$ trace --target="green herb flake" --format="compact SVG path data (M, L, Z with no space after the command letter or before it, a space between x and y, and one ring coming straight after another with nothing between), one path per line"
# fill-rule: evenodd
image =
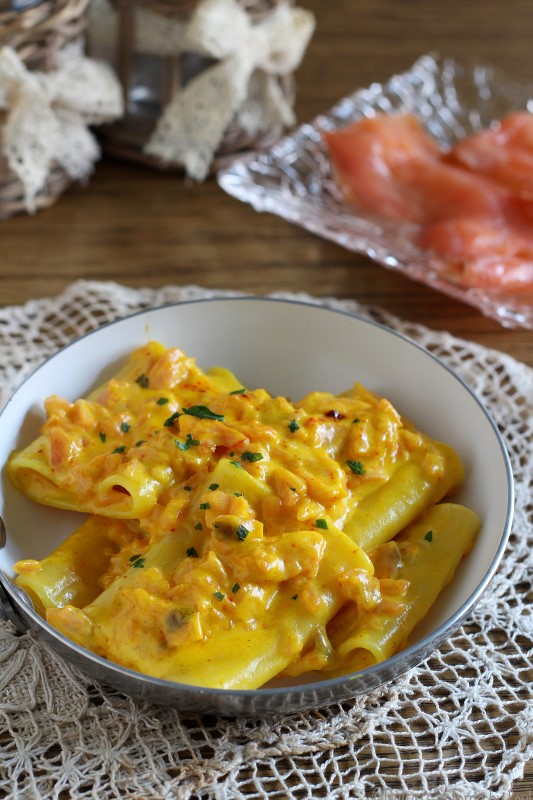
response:
M183 488L185 491L190 492L192 491L192 488L188 485L184 485Z
M121 454L125 452L126 450L126 446L124 445L123 445L116 447L112 452L112 454L117 454L115 453Z
M210 504L209 502L205 502L200 504L200 509L203 510L207 510L211 508Z
M181 415L182 414L179 411L175 412L163 422L164 427L172 427L175 422Z
M240 584L236 582L233 586L232 589L232 593L235 594L241 589L241 588Z
M298 423L297 423L295 419L293 419L287 426L291 433L295 433L299 428L300 427Z
M200 531L203 530L203 527L201 522L198 522L194 527L196 528L194 529Z
M224 416L216 413L210 410L207 406L201 405L194 405L188 408L183 408L183 413L189 415L197 417L201 419L224 421Z
M296 487L289 487L292 492L296 493L297 491Z
M121 423L120 427L122 431L122 432L126 433L130 430L130 426L131 427L129 423L124 421L124 422Z
M107 438L106 433L102 432L99 432L99 437L101 442L104 443L105 443Z
M231 460L230 463L231 464L236 467L240 469L243 469L242 465L239 462Z
M315 525L317 529L318 528L328 530L328 524L326 520L327 519L320 518L315 521Z
M186 437L186 442L181 442L177 439L175 439L175 443L178 448L182 451L186 451L191 447L200 445L200 441L192 438L192 436L189 432Z
M251 462L256 462L263 459L263 455L261 453L257 452L244 451L241 456L241 460Z
M213 593L213 595L217 600L221 601L223 600L225 596L222 592L218 591L217 591Z
M244 541L247 537L249 533L249 530L242 524L237 527L236 532L237 539L240 541Z
M358 460L352 461L348 460L346 463L352 472L357 475L364 475L366 472L364 465Z
M212 491L214 491L219 488L219 484L217 483L212 483L211 485L210 483L209 489Z
M140 387L144 389L148 388L149 384L149 378L143 373L142 372L135 380L135 381Z
M434 531L430 530L428 531L427 531L424 537L425 540L429 542L432 542L433 538L433 532Z
M353 418L352 424L356 424L360 422L360 418L355 418L354 420Z
M235 456L235 452L233 451L229 453L229 457L232 458Z
M134 554L136 555L132 555L129 559L130 562L133 562L137 560L141 557L141 554Z
M157 404L161 406L166 405L169 401L169 399L165 397L159 397L156 402Z
M199 558L199 556L198 552L195 547L188 547L186 551L186 556L192 558Z
M234 496L239 497L244 497L244 494L241 492L233 492Z
M144 566L145 558L139 558L134 562L133 563L133 567L136 568L143 568Z
M139 447L146 443L146 440L140 440L135 443L135 447Z
M240 395L246 392L247 391L245 387L240 387L242 388L233 391L229 393L230 397L232 395Z
M298 599L298 594L296 594L292 596L291 599L294 600Z

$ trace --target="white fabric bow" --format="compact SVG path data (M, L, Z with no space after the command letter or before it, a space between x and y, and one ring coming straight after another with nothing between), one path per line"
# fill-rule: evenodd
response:
M30 72L12 47L0 48L0 110L7 112L5 124L0 133L1 149L10 169L17 175L23 185L27 210L35 210L35 197L41 191L54 164L60 164L72 179L81 179L89 174L95 161L100 156L100 150L88 126L117 118L124 112L121 88L111 69L105 64L83 57L78 46L71 46L58 53L58 68L48 73Z
M237 0L201 0L185 31L180 50L216 59L218 63L202 72L176 93L162 115L150 140L145 147L146 152L166 162L181 162L190 176L198 180L206 177L214 154L222 140L226 129L234 118L247 133L255 133L277 125L288 126L294 122L293 113L280 88L276 77L291 74L299 65L314 29L315 21L312 13L282 3L261 22L254 24Z

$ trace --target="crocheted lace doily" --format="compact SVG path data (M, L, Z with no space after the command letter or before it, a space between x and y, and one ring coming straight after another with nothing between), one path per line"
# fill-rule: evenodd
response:
M112 798L203 800L274 798L449 798L454 800L506 798L533 752L532 672L531 668L532 614L527 595L530 590L533 547L532 505L533 463L533 370L505 355L349 301L319 300L298 294L301 299L359 313L393 327L430 349L452 368L482 397L504 436L512 462L516 484L516 511L514 528L504 560L483 599L465 625L422 665L380 690L333 707L275 718L232 720L197 715L135 702L115 691L94 684L31 635L18 635L7 621L0 623L0 796L11 799ZM112 283L79 282L72 285L58 297L0 310L0 402L44 358L75 337L141 308L179 300L229 294L190 287L133 290Z

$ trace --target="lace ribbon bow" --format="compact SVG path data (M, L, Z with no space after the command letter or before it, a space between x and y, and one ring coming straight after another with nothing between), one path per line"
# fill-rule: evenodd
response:
M120 86L112 72L105 64L83 57L78 46L72 45L59 52L57 69L48 73L30 72L12 47L0 48L0 110L7 112L4 126L0 133L0 147L9 167L19 178L23 186L27 211L35 210L35 197L43 187L54 164L61 165L73 180L87 177L100 153L97 143L87 126L113 120L122 114L123 104Z
M280 88L276 77L290 74L299 65L314 29L314 17L310 12L281 3L265 20L254 24L236 0L203 0L198 6L184 33L180 49L216 59L217 63L202 72L176 93L164 111L145 150L165 162L182 163L190 177L200 180L206 177L213 157L229 124L233 120L248 133L253 134L277 125L287 126L294 122L293 113Z

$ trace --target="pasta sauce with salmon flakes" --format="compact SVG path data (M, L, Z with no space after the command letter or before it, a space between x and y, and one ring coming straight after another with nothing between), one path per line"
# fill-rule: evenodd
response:
M390 402L357 383L340 395L318 390L296 401L244 385L228 370L217 366L204 371L181 350L150 342L134 351L114 377L85 397L72 402L54 395L45 400L46 418L38 438L10 457L7 471L14 486L36 503L87 514L86 519L57 549L40 560L27 558L15 564L16 584L30 595L38 611L62 634L104 658L147 675L193 685L227 689L256 689L277 676L310 674L319 679L351 672L387 659L402 646L473 545L480 522L475 512L447 500L463 479L462 461L451 447L416 429Z

